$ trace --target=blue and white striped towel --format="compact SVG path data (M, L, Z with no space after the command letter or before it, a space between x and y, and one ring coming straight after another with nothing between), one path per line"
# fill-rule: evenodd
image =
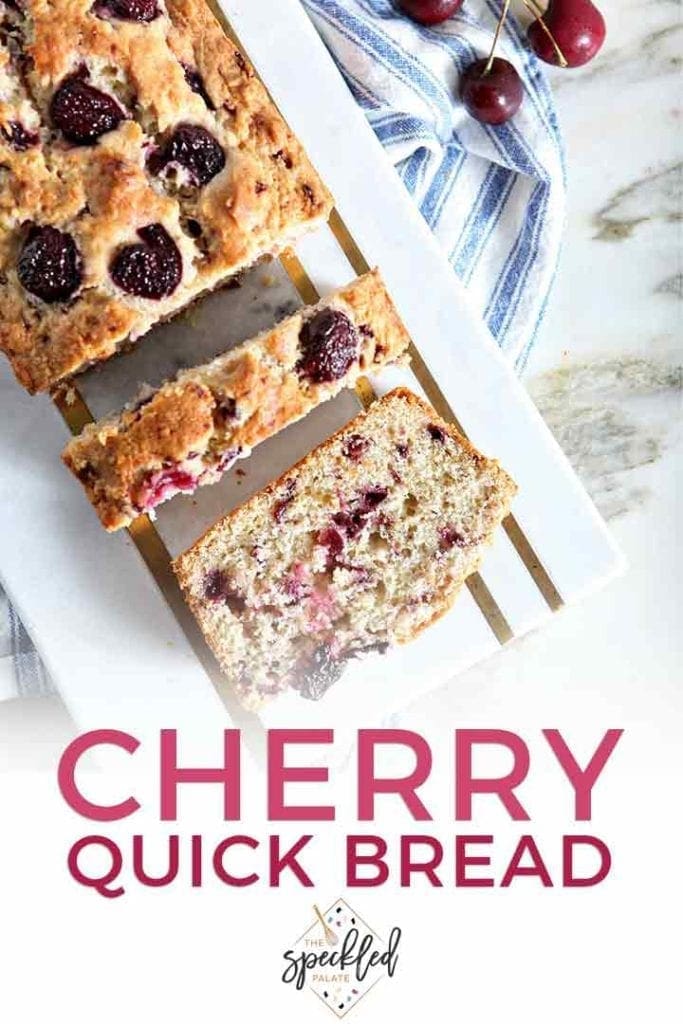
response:
M526 95L523 107L510 124L495 128L479 125L466 114L457 98L458 75L474 58L488 54L502 0L466 0L461 12L440 26L425 29L400 14L389 0L302 0L400 175L504 352L521 370L533 344L544 313L556 267L562 229L565 188L562 146L552 97L539 63L526 47L520 25L510 16L501 39L500 54L513 61L525 82ZM48 693L50 682L18 619L0 589L0 697Z
M475 59L488 54L502 4L500 0L466 0L460 13L440 25L428 28L418 25L399 12L393 0L302 0L357 100L459 276L465 284L500 347L522 370L544 314L557 263L564 218L565 185L562 143L552 96L539 62L525 44L523 31L514 17L507 17L498 52L516 66L527 90L521 110L507 126L483 126L467 115L458 98L459 75Z

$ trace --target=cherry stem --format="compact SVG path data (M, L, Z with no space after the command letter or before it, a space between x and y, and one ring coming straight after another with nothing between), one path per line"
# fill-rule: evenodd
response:
M482 75L484 76L490 73L493 63L496 49L504 23L506 19L510 5L511 0L504 0L503 8L497 26L489 56Z
M535 0L521 0L530 12L535 15L542 29L549 39L554 49L559 61L560 66L564 68L568 67L568 62L549 28L543 20L545 12Z

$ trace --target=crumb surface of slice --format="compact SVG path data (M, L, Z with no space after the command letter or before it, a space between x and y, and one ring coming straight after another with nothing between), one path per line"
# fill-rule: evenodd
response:
M214 482L240 458L245 457L256 445L348 387L352 387L359 376L403 359L410 340L378 272L372 271L313 307L304 308L277 326L203 366L182 372L176 379L147 394L125 412L90 425L64 449L64 461L84 487L104 526L110 531L123 527L177 493L191 493L199 486Z
M20 382L31 392L43 391L121 349L242 269L287 247L330 215L332 200L300 145L286 125L245 57L229 39L202 0L0 0L0 345Z
M376 403L271 485L221 520L173 564L187 600L217 658L245 706L254 709L291 686L309 699L319 699L340 677L347 661L364 653L407 642L447 611L467 577L474 572L514 496L516 486L497 462L481 455L429 406L406 389L397 389Z

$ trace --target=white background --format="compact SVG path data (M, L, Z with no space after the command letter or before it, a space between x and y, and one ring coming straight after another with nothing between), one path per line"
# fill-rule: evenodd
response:
M519 833L493 805L480 805L475 824L455 826L450 813L449 733L457 726L501 727L521 732L533 750L531 776L522 791L533 819L528 827L554 867L562 832L590 830L608 842L615 858L611 877L601 887L582 891L543 890L532 880L507 890L455 891L444 873L445 888L345 892L350 902L382 934L397 922L404 931L397 977L383 982L348 1019L368 1022L411 1019L426 1013L437 1023L468 1017L479 1022L674 1021L680 1017L680 864L681 608L680 395L639 395L638 423L655 423L667 439L657 460L631 471L646 496L611 524L631 563L629 576L405 713L400 724L424 732L435 746L434 831L445 843L454 831L494 831L502 859ZM3 773L0 777L0 1018L15 1024L34 1024L42 1020L203 1022L271 1018L308 1023L333 1019L311 994L289 991L279 981L281 952L310 922L312 897L324 904L344 890L339 841L347 827L322 828L314 894L295 888L230 892L214 884L203 890L134 891L123 899L106 902L69 881L64 862L69 844L87 829L61 805L54 780L54 761L70 727L61 713L48 720L40 709L7 707L0 716ZM674 5L621 4L599 65L559 81L558 96L572 167L568 238L553 304L528 374L532 390L542 374L560 366L635 355L680 361L675 301L657 289L661 279L675 273L679 236L667 217L667 195L657 189L657 173L676 159L675 80L666 63ZM596 789L592 824L573 826L571 795L540 740L540 728L558 726L585 758L608 726L627 730ZM615 246L595 242L595 216L621 192L639 184L616 214L643 222ZM181 823L185 834L202 821L207 836L224 834L215 798ZM255 811L263 805L263 788L255 784L253 819L242 824L245 831L268 832ZM382 833L390 833L389 807L382 811ZM355 781L350 770L340 789L351 793ZM658 48L646 41L660 32ZM145 832L152 822L133 820Z

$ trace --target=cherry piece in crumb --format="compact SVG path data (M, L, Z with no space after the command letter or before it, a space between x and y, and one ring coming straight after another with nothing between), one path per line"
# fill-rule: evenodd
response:
M427 431L432 440L441 444L445 443L446 435L444 430L436 424L428 424Z
M182 257L173 239L161 224L151 224L139 229L137 233L141 241L121 248L115 256L109 269L113 280L123 291L142 298L158 300L173 293L180 282L182 275Z
M370 439L364 437L358 434L351 434L344 443L342 448L342 452L345 457L355 462L359 461L363 456L371 443Z
M24 151L38 144L40 140L39 133L27 130L20 122L12 121L0 127L0 133L13 148L17 151Z
M562 65L558 47L568 67L577 67L586 64L597 54L604 42L606 35L605 21L601 13L590 0L551 0L542 18L531 23L528 30L528 39L531 47L539 58L549 64Z
M494 125L502 124L512 118L522 104L524 91L520 76L512 64L501 58L494 58L488 70L489 58L481 58L469 66L462 75L460 85L460 93L464 106L472 117L481 122Z
M113 97L92 86L85 80L88 72L83 69L65 79L55 91L50 104L50 115L53 125L60 130L67 140L77 145L88 145L93 143L102 135L116 128L125 117L125 113Z
M398 0L398 7L413 20L424 25L434 25L443 22L459 10L464 0Z
M214 104L207 92L204 81L199 71L187 64L182 64L185 79L191 90L201 97L209 110L213 111L216 109Z
M225 604L234 615L241 615L247 607L244 597L235 590L226 574L221 569L213 569L208 572L204 580L203 589L205 599L214 604Z
M111 16L117 19L141 23L147 23L156 19L160 15L160 10L157 4L157 0L100 0L95 5L96 13L101 17Z
M148 160L148 167L153 174L158 174L169 164L177 163L187 170L194 184L198 186L206 185L210 181L224 168L226 160L224 151L214 136L202 126L191 124L179 124L160 149L151 155Z
M76 244L71 236L51 226L40 226L34 225L30 230L22 249L18 260L17 271L20 282L27 291L48 303L61 302L68 300L80 286L82 278L82 266L81 257Z

